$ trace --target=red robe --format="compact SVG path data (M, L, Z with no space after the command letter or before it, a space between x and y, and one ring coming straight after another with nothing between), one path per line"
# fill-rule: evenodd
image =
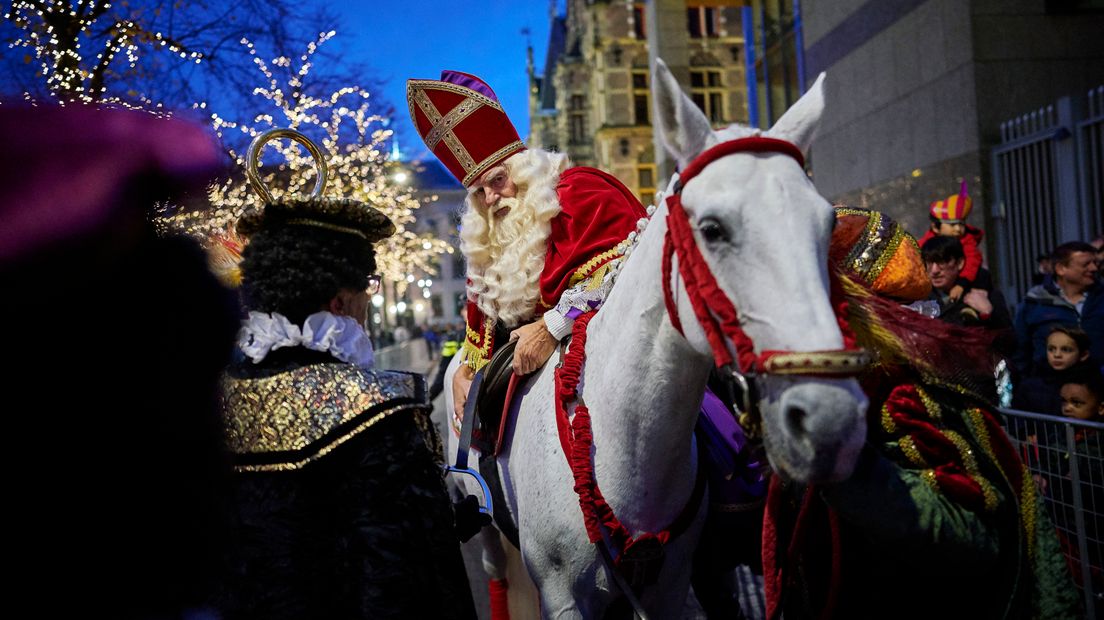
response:
M534 310L534 316L553 308L564 291L585 279L618 255L613 248L635 230L638 219L647 216L646 210L627 187L610 174L588 167L574 167L563 172L556 188L561 212L552 219L544 267L539 281L541 298ZM467 302L467 332L464 347L468 362L478 370L489 361L494 349L494 320L486 317L474 301Z

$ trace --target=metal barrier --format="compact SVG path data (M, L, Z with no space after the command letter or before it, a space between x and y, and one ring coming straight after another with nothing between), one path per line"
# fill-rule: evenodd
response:
M1104 102L1104 86L1098 86L1082 96L1064 97L1052 104L1000 124L1001 142L992 149L993 200L994 236L997 243L997 260L1001 288L1009 299L1021 299L1031 285L1038 255L1050 253L1060 243L1076 240L1087 241L1100 232L1104 222Z
M401 370L425 374L431 369L431 359L424 338L419 337L410 339L404 342L380 348L375 351L375 367L380 369Z
M1061 545L1075 582L1082 593L1087 618L1095 618L1104 613L1104 491L1104 423L1093 422L1001 408L1009 437L1036 481L1058 533Z

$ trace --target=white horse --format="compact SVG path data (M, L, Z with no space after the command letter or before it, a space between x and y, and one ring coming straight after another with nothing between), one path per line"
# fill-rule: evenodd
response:
M697 476L698 458L693 432L715 353L697 319L677 266L671 280L678 317L668 316L661 274L669 208L660 205L621 271L610 295L589 325L585 366L579 391L592 416L594 476L607 502L630 533L657 532L670 525L689 503ZM774 152L735 152L716 159L682 187L681 198L696 245L724 294L739 311L741 325L758 352L840 350L844 342L829 296L826 250L835 216L794 157ZM519 529L522 559L539 592L543 618L599 618L620 592L586 532L571 470L559 443L554 405L554 359L525 383L520 407L505 430L508 447L497 461L510 510ZM814 482L848 477L865 438L865 398L854 379L759 375L757 381L768 457L775 469L796 480ZM653 81L658 121L664 141L684 171L697 154L719 143L760 134L807 148L823 107L822 78L766 133L736 125L716 132L660 60ZM702 502L689 529L668 543L657 583L643 590L639 601L651 618L678 618L688 596L691 557L706 513ZM484 563L494 578L503 576L498 534L487 529ZM450 432L449 458L455 458L457 438ZM480 494L468 477L461 477L471 493ZM447 371L448 386L459 359ZM671 325L677 317L684 334Z

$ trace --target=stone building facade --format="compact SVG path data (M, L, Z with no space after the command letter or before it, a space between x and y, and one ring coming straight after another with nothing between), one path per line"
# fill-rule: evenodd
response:
M648 32L661 37L674 30L687 40L684 58L667 59L672 66L686 66L684 87L718 128L736 122L746 123L748 118L741 2L726 0L675 0L677 18L648 29L646 3L620 0L567 0L565 15L553 15L543 73L539 75L530 49L530 127L528 145L567 153L576 164L594 166L616 175L647 204L652 204L658 183L652 121Z

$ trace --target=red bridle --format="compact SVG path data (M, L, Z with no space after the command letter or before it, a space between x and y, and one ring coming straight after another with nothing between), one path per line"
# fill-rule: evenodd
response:
M844 349L813 351L789 351L767 350L757 354L752 340L741 327L736 308L720 287L700 252L692 231L690 221L681 201L681 189L709 164L722 157L739 152L779 153L793 157L802 168L805 161L801 152L794 144L778 139L756 136L724 142L708 149L696 157L681 174L674 193L667 198L668 216L662 266L662 274L665 303L673 326L683 333L671 284L672 257L677 254L679 272L691 302L695 315L711 346L718 367L728 367L735 362L737 371L742 374L792 374L836 377L853 375L861 371L869 362L866 352L858 348L846 319L847 313L846 302L835 303L836 318L844 338ZM726 338L731 341L736 352L735 360L726 343Z

